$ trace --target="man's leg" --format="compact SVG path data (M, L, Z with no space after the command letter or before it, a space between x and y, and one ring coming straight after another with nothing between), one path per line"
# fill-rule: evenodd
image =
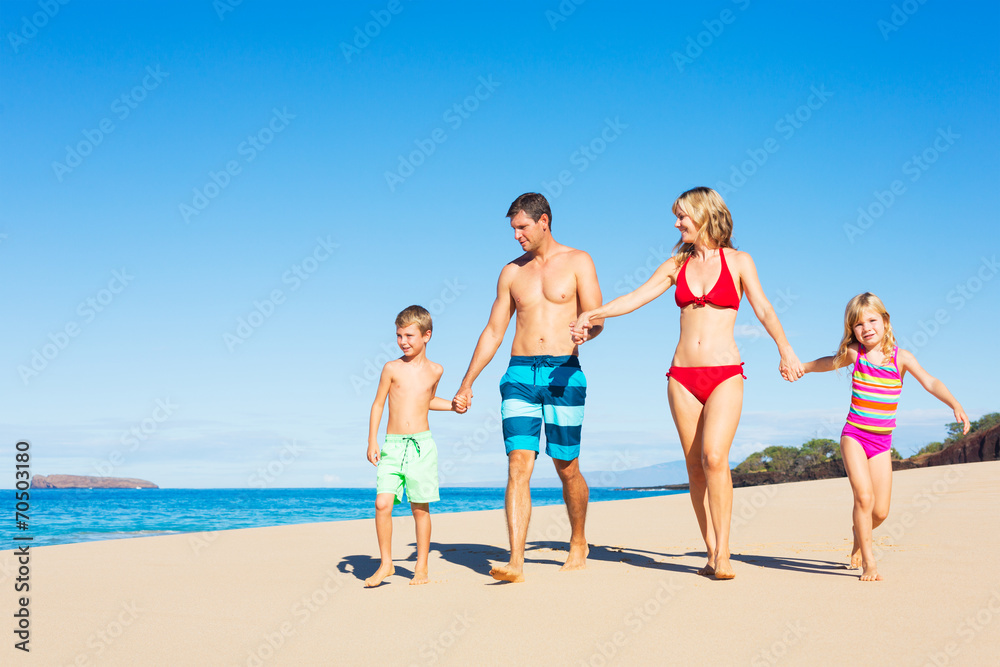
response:
M524 552L531 511L530 480L534 465L536 452L529 450L511 450L508 456L509 469L505 500L505 506L510 546L510 559L507 565L492 568L490 574L497 580L520 582L524 580L523 575Z
M589 488L579 469L579 458L568 461L553 459L557 472L562 482L564 500L568 512L571 529L571 533L568 557L561 570L578 570L586 567L586 560L589 550L585 535L585 524L587 507L589 499Z

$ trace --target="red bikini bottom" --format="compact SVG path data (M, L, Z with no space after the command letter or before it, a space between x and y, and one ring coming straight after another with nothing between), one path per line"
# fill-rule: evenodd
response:
M736 375L740 375L746 379L742 372L743 363L735 365L697 367L684 367L672 366L665 376L677 381L692 393L696 399L704 405L716 387L722 382Z

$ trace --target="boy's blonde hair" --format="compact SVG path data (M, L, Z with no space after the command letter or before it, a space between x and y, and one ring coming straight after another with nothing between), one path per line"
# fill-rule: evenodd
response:
M418 305L412 305L399 313L396 318L395 322L396 328L404 328L414 323L418 325L421 335L425 334L433 329L431 315L426 309Z
M849 302L845 310L844 334L834 359L834 365L839 368L847 357L849 346L855 342L863 346L862 342L856 339L853 329L856 324L861 321L865 312L870 311L882 316L885 331L881 347L883 354L887 359L892 357L893 350L896 346L896 342L890 322L890 317L881 299L872 293L866 292L853 297Z
M698 238L703 245L713 245L719 248L733 248L731 240L733 225L731 214L722 197L713 189L706 187L696 187L681 194L673 204L672 211L677 217L687 214L698 227ZM676 263L680 265L694 252L694 244L678 242L674 247Z

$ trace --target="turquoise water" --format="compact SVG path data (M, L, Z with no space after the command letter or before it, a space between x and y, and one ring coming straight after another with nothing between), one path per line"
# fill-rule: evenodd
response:
M72 489L63 490L31 489L30 530L18 534L33 536L32 546L39 546L180 533L370 518L374 517L374 491L370 489ZM504 488L443 488L440 501L431 505L432 514L503 508ZM591 488L591 501L595 502L680 493L676 491L622 491L611 489ZM532 489L533 504L537 506L562 503L561 488ZM405 502L394 509L395 516L409 514L409 505ZM9 491L12 503L15 491Z

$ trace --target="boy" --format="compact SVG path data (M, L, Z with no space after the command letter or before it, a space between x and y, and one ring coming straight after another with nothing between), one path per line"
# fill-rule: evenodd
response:
M432 320L428 311L420 306L409 306L395 318L397 342L404 356L384 364L370 417L367 458L377 469L376 526L381 562L377 572L365 581L366 587L375 587L394 572L391 550L393 506L402 501L404 485L416 526L417 560L411 585L428 583L428 560L431 526L428 502L439 501L436 447L429 430L428 410L453 410L452 404L434 395L443 371L443 367L425 358L425 347L432 335ZM378 447L377 434L387 396L390 404L384 448Z

